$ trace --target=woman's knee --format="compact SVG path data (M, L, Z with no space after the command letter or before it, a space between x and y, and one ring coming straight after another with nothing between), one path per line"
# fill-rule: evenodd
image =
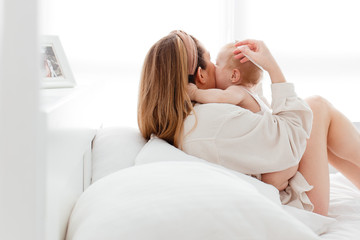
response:
M314 95L314 96L309 97L304 100L309 104L309 106L312 108L326 109L332 107L331 103L323 97L318 95Z
M305 100L313 111L314 117L321 116L330 117L333 106L332 105L329 101L322 97L321 96L315 95L316 96L312 96L306 99Z

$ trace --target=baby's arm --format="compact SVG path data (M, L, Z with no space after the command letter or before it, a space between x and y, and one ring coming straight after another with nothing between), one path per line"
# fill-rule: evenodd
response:
M244 98L244 96L239 87L235 86L231 86L224 90L220 89L198 89L196 85L194 84L189 84L188 89L188 93L191 99L192 100L201 103L220 103L239 104Z

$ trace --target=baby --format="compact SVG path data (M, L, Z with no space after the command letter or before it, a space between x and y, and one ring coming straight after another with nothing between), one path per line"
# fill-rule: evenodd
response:
M258 83L260 82L262 75L262 70L250 61L241 64L240 61L234 58L234 51L236 48L232 42L223 46L217 57L216 64L216 89L198 89L195 84L190 84L188 90L191 100L201 103L227 103L234 104L251 111L255 113L263 114L266 111L271 111L266 100L259 97L256 93L261 87Z
M262 91L260 82L263 71L252 62L248 61L241 64L239 60L234 58L234 51L236 48L232 42L223 46L217 57L216 64L216 89L198 89L195 84L189 84L188 91L191 100L201 103L227 103L234 104L258 114L262 114L266 111L271 111L266 100L262 95ZM273 185L280 191L284 190L288 186L288 182L283 182L283 179L288 179L297 172L298 165L282 171L262 174L251 175L264 182ZM261 93L260 96L256 92Z

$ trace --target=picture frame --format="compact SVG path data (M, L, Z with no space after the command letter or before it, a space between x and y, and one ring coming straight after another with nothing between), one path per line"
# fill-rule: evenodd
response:
M76 83L69 64L62 46L59 37L54 35L46 35L41 37L41 41L40 45L41 51L41 74L42 78L41 85L42 88L68 88L75 87Z

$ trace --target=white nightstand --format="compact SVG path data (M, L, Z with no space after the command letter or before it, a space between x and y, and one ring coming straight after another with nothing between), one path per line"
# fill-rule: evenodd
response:
M99 92L99 87L95 85L89 85L87 86L78 86L74 88L54 89L42 89L40 92L40 120L42 135L42 148L40 151L41 156L46 164L45 187L45 217L46 227L45 239L64 240L68 218L76 201L83 191L84 187L84 157L90 157L92 141L97 131L101 126L101 118L96 100L97 95Z

